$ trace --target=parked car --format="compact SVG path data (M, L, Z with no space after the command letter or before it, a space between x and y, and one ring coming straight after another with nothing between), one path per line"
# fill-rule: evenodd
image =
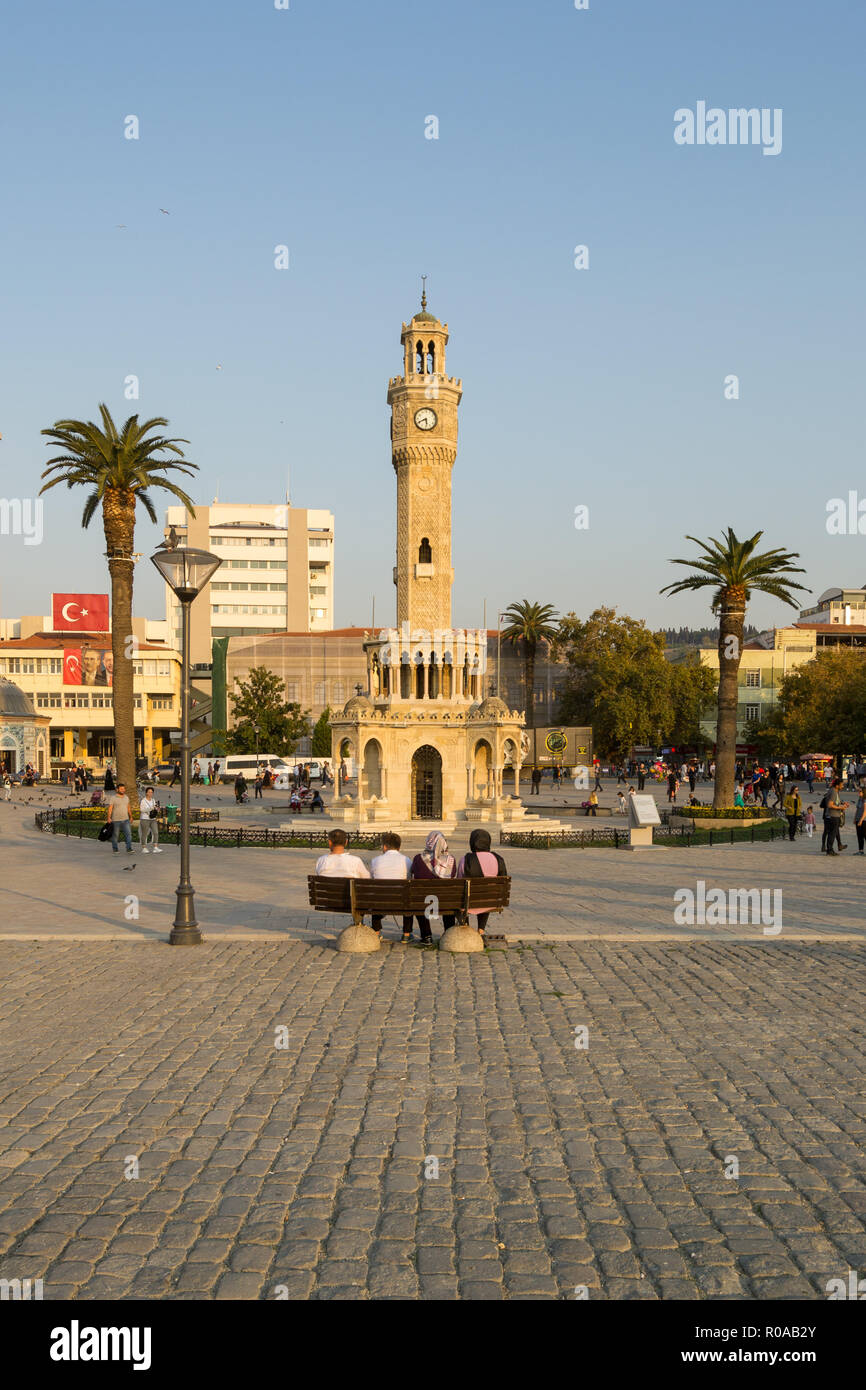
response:
M283 774L288 776L292 770L290 763L280 755L261 753L257 758L255 754L237 755L229 755L220 759L219 781L232 784L240 771L249 782L254 781L257 767L269 767L272 774L277 777Z

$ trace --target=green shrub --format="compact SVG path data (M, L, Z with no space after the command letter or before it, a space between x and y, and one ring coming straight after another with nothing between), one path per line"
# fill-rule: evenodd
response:
M676 808L676 814L696 819L707 818L718 818L736 820L744 820L757 819L773 815L769 808L752 806L716 808L709 806L694 807Z

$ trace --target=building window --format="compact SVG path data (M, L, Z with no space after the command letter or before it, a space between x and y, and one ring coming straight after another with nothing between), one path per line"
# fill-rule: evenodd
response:
M760 719L760 704L745 704L745 719L747 722L752 721L756 721Z
M68 709L81 708L90 708L90 699L88 694L68 694L64 696L64 707Z
M420 564L432 564L432 549L428 538L424 536L419 547L419 553L418 560Z
M344 681L336 681L332 683L332 697L335 703L344 703L346 699Z
M38 708L58 708L62 707L62 697L60 693L50 692L42 692L37 694L36 700Z
M297 702L299 699L299 682L296 680L286 680L286 687L287 700L290 702Z
M754 688L761 686L761 674L760 670L748 670L746 673L745 686Z
M92 708L111 708L113 703L113 698L111 694L98 694L94 693L92 697Z
M152 710L167 710L172 708L173 703L172 696L152 695L147 698L149 698Z
M326 688L325 683L320 681L314 684L314 703L324 706L326 700Z

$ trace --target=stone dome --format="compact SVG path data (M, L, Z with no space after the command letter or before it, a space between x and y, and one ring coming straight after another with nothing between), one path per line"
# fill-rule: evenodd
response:
M490 696L483 701L478 710L478 714L483 717L503 716L508 717L510 712L504 700L497 696Z
M31 700L18 686L6 678L0 677L0 716L27 716L32 717L36 714Z
M373 713L375 709L373 703L368 696L362 694L351 697L344 706L343 714L347 716L358 714L362 714Z

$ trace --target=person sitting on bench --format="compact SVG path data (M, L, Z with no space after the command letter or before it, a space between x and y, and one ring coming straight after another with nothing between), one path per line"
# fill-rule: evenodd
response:
M488 831L478 828L471 833L469 853L461 859L458 869L458 876L463 878L507 876L507 869L503 858L497 853L491 851L491 838ZM470 907L467 914L471 917L475 917L479 934L483 938L490 912L484 912Z
M370 879L371 875L369 870L362 860L357 856L347 853L347 835L342 829L332 829L328 834L329 852L319 857L315 871L317 875L321 876Z
M394 880L406 880L411 877L411 860L400 852L402 838L394 832L385 832L382 837L382 854L371 860L371 875L373 879ZM404 942L410 938L412 933L413 917L409 915L402 918L403 938ZM380 932L384 914L373 914L371 920L372 929L376 932Z
M457 868L455 859L448 851L447 841L440 831L432 831L427 837L424 851L414 857L411 867L411 879L422 879L453 878L457 877ZM432 942L431 919L427 914L417 917L422 942ZM453 926L456 919L454 913L442 915L444 930ZM410 917L408 931L404 920L403 941L411 940L412 930L412 922ZM431 896L435 898L435 888L431 884Z

